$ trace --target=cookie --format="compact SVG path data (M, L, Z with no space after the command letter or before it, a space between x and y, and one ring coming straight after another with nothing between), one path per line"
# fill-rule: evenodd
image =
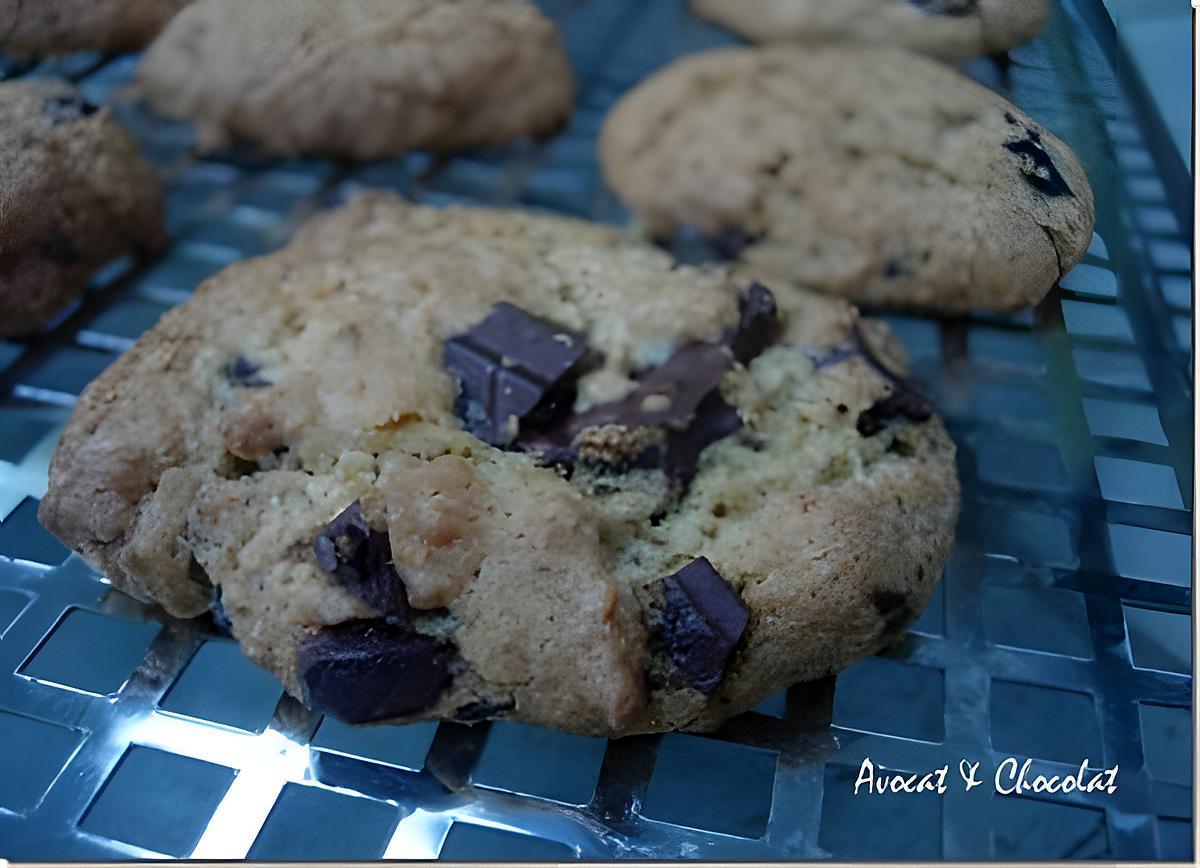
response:
M361 160L392 156L417 147L442 151L501 144L523 136L547 136L561 127L571 113L574 80L555 25L525 0L291 0L287 3L199 0L178 16L145 55L137 71L137 88L160 113L197 123L201 148L222 148L236 138L253 142L266 152L283 155L316 155Z
M1009 312L1036 304L1085 253L1094 225L1094 197L1082 166L1066 145L1006 100L940 63L899 49L838 47L798 50L788 47L725 49L690 56L666 68L631 91L610 112L600 136L600 158L608 184L639 214L650 233L665 236L685 225L715 239L717 248L766 274L867 304L954 314L981 307Z
M19 57L38 57L85 50L112 53L135 51L147 45L190 0L0 0L0 52Z
M691 0L695 13L727 28L753 42L781 42L817 45L832 43L853 43L901 47L955 63L979 56L1003 53L1034 38L1048 24L1052 9L1050 0L835 0Z
M890 338L839 301L742 282L725 270L677 266L666 254L591 224L518 212L410 206L387 194L368 193L312 221L284 251L234 265L206 281L83 392L53 460L40 520L126 592L187 618L212 609L251 657L312 708L351 721L508 718L581 733L611 735L681 728L707 730L792 682L823 677L895 640L925 604L945 561L958 510L954 447L928 405L902 376Z
M49 78L0 83L0 234L0 337L36 332L78 296L95 270L121 254L158 248L164 238L161 186L156 172L141 156L135 144L105 108L89 104L75 87Z

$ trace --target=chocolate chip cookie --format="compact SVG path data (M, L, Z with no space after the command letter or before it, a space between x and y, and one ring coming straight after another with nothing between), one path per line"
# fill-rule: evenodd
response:
M113 53L135 51L147 45L190 0L0 0L0 52L19 57L36 57L85 50Z
M152 249L161 244L164 235L160 182L154 169L141 156L134 142L104 108L89 104L76 88L65 82L45 79L0 83L0 336L22 335L40 328L77 297L95 270L121 254Z
M680 226L691 226L715 239L719 247L761 272L864 303L955 313L977 308L1011 311L1036 304L1086 251L1094 222L1094 198L1083 168L1067 146L1003 98L940 63L899 49L841 47L797 49L781 47L717 50L682 59L636 87L611 112L601 133L600 154L605 176L618 195L640 215L651 234L669 235Z
M830 43L856 43L902 47L948 61L962 61L978 56L1003 53L1037 36L1051 18L1051 0L834 0L691 0L695 13L730 29L752 42L782 42L820 45Z
M681 728L706 731L793 681L820 678L896 640L924 605L941 571L954 531L958 495L953 446L930 407L905 378L890 337L842 302L742 281L724 269L680 267L664 253L592 224L516 212L410 206L387 194L369 193L313 220L282 252L234 265L206 281L83 392L53 460L40 520L126 592L187 618L211 610L253 658L310 707L350 721L510 718L582 733L614 735Z
M253 142L266 152L284 155L318 155L361 160L392 156L416 147L442 151L500 144L524 136L546 136L559 129L571 113L574 80L555 25L526 0L293 0L286 3L236 0L199 0L178 16L145 55L137 72L138 89L158 112L197 123L201 148L220 148L237 138Z

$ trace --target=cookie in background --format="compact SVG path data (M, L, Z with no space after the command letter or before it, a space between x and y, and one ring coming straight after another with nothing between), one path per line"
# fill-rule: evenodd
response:
M752 42L815 45L831 43L851 43L902 47L950 62L964 61L979 56L1001 54L1032 39L1047 25L1052 12L1051 0L691 0L695 13L723 26Z
M0 0L0 52L16 57L37 57L57 55L77 51L95 51L107 54L135 51L147 45L190 0Z
M25 335L41 329L81 294L93 272L120 254L157 249L164 241L162 190L156 170L144 160L132 138L115 121L107 108L91 105L73 85L53 79L28 79L0 84L0 234L0 336Z
M555 25L527 0L291 0L285 3L236 0L199 0L179 15L146 52L137 71L137 89L160 114L196 123L202 150L220 149L242 139L270 154L367 160L393 156L418 148L442 151L499 145L524 136L544 137L557 131L571 115L574 89L572 71Z
M1007 100L942 63L900 49L856 46L773 47L714 50L680 59L634 88L610 111L600 135L600 158L606 180L654 237L666 237L685 227L725 242L726 251L757 272L865 304L951 314L977 309L1014 311L1035 305L1086 252L1095 219L1094 197L1082 165L1066 145Z

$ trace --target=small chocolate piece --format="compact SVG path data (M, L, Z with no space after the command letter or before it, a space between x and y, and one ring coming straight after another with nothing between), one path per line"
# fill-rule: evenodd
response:
M726 259L738 259L747 247L751 246L763 238L763 234L751 232L741 227L729 226L712 235L707 236L707 243L717 254Z
M735 359L745 366L777 340L781 325L774 296L768 288L757 282L753 282L739 296L740 320L729 340L729 345Z
M583 337L535 317L506 302L495 304L490 315L475 327L445 341L443 363L447 370L460 381L460 392L454 410L471 433L493 446L507 446L514 441L522 424L535 425L544 424L569 407L573 400L574 386L587 348Z
M431 637L378 620L349 622L323 628L300 643L297 660L306 705L314 711L329 713L348 723L366 723L412 714L432 705L451 681L450 666L454 656L452 647Z
M721 399L718 387L731 362L729 351L717 344L693 343L680 348L662 365L646 374L638 388L622 399L599 406L563 421L559 426L518 441L519 448L539 454L541 464L571 467L578 461L598 461L616 466L659 467L684 486L694 476L695 464L704 448L736 430L742 424L736 410Z
M928 403L913 389L898 385L893 392L859 414L856 425L858 432L864 437L871 437L883 430L889 422L898 419L904 419L916 423L927 421L932 415L932 410Z
M859 414L856 427L861 436L868 437L878 433L890 422L902 418L915 423L927 421L932 415L932 407L909 380L898 373L874 352L857 324L852 337L863 358L893 386L893 392Z
M978 8L978 0L908 0L909 4L925 14L955 17L965 16L973 13Z
M718 391L714 390L697 407L693 423L683 431L672 432L668 435L663 466L670 477L680 486L687 487L695 475L700 456L707 447L736 432L744 424L735 407L725 402Z
M885 635L898 633L903 631L915 614L906 595L898 592L887 590L877 590L871 594L871 600L884 622L884 628L882 632Z
M390 540L387 534L370 528L363 515L360 502L356 500L331 521L315 538L313 546L318 566L338 583L383 615L407 617L409 610L406 589L392 562Z
M99 108L80 96L68 95L46 98L42 105L42 112L51 122L52 127L65 123L71 123L94 114Z
M661 631L666 647L679 674L686 683L706 694L711 694L723 678L728 658L744 632L749 619L748 609L706 558L700 556L676 573L661 580L666 605L662 616Z
M726 350L715 344L693 343L681 347L664 364L647 372L638 388L623 399L596 407L576 417L576 430L596 426L615 424L635 428L661 427L672 430L684 430L692 422L698 408L705 398L718 387L731 362Z
M1021 169L1025 178L1033 187L1049 197L1074 196L1073 192L1053 162L1042 143L1040 134L1026 127L1026 138L1004 144L1005 149L1021 157Z
M240 355L226 366L225 373L226 379L234 386L245 388L258 388L272 386L271 382L258 375L262 366L252 362Z
M501 713L515 708L515 701L510 699L502 702L488 701L476 701L465 704L456 709L452 718L457 722L470 724L491 718Z

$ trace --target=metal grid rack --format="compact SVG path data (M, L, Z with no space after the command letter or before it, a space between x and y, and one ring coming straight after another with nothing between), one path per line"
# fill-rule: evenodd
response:
M84 301L40 338L0 347L0 857L49 859L126 858L611 858L1191 858L1190 697L1191 295L1188 215L1170 209L1158 144L1125 100L1101 0L1061 0L1050 29L1003 65L980 60L967 68L1067 140L1087 165L1098 199L1098 233L1085 260L1033 314L1009 318L984 315L948 321L889 316L958 442L964 506L957 544L935 598L902 645L823 683L794 686L709 737L675 734L603 742L509 723L355 729L308 714L227 640L121 596L37 526L35 514L54 440L81 388L202 278L238 258L274 249L305 216L361 184L393 188L418 201L514 204L616 222L626 217L597 175L594 138L608 108L629 86L677 56L733 40L690 16L681 0L542 0L563 31L579 80L578 108L568 129L553 141L435 161L422 154L363 167L230 156L195 159L189 127L159 120L119 98L137 59L76 56L38 65L0 64L3 76L66 74L94 100L113 103L150 158L166 171L170 249L152 264L116 263L98 276ZM1119 764L1118 793L1031 799L951 786L946 796L852 796L852 783L863 756L891 769L913 771L980 760L983 778L1004 756L1032 757L1036 772Z

